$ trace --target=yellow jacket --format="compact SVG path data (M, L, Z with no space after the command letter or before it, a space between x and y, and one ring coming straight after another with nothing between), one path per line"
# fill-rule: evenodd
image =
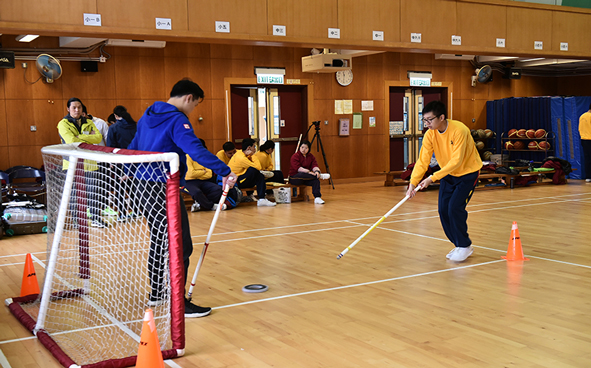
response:
M189 155L186 155L187 172L184 180L207 180L211 179L213 174L211 170L207 168L192 160Z
M79 129L73 118L68 115L61 120L58 124L57 127L62 143L68 144L78 142L83 142L91 144L99 144L103 139L102 135L91 119L87 119L81 118L80 122L81 124ZM84 171L93 171L97 170L96 161L88 160L84 160ZM62 169L67 170L69 165L68 161L64 160Z
M458 177L481 170L482 162L469 129L461 122L448 119L448 126L445 132L442 133L437 130L428 130L424 136L419 159L413 169L411 177L411 182L415 187L420 182L424 175L434 152L438 163L441 169L432 175L433 181L439 180L448 175Z
M262 168L261 170L273 171L274 167L272 156L263 151L257 151L254 155L259 161Z
M257 157L253 155L251 156L246 156L243 151L237 151L234 155L230 160L228 165L232 171L238 176L242 175L246 172L249 167L253 167L257 169L257 170L261 170L261 166L260 162Z
M228 165L230 160L226 155L224 150L222 149L216 153L216 156L227 165Z
M579 120L579 132L582 140L591 140L591 112L587 112L583 114L582 114Z

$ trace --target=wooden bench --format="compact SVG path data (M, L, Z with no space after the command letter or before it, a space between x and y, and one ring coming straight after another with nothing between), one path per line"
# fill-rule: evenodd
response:
M400 179L400 175L405 171L403 170L401 171L375 172L374 175L386 175L386 179L384 183L384 186L408 185L409 181Z

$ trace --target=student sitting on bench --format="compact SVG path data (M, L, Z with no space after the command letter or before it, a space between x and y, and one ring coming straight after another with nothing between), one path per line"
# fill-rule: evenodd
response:
M289 183L293 185L306 185L312 187L312 192L315 198L314 203L317 204L323 204L326 202L321 198L320 185L320 178L324 179L327 174L322 174L314 156L309 152L310 148L310 142L306 141L302 141L297 152L292 155L290 163Z
M283 184L285 183L283 173L279 170L274 170L274 167L272 154L274 150L275 146L274 142L272 140L268 140L261 145L258 152L256 152L254 156L258 159L261 165L263 171L266 171L273 174L271 177L270 174L266 175L266 182L274 182Z
M237 185L240 188L249 188L256 186L259 199L258 198L257 206L276 206L276 203L272 202L265 198L266 194L266 186L265 177L261 172L261 165L258 159L254 156L255 150L255 142L252 138L247 138L242 141L242 151L237 151L230 160L229 165L232 171L238 176Z

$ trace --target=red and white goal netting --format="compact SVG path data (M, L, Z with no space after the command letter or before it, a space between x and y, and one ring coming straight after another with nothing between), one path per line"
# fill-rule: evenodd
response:
M82 143L50 146L42 149L47 181L48 222L47 253L45 261L35 266L37 275L45 274L41 287L41 294L7 299L6 304L23 325L32 331L63 366L121 367L134 365L139 345L144 312L150 307L153 311L164 359L182 355L184 351L184 276L181 238L178 157L177 153L157 153L115 149Z

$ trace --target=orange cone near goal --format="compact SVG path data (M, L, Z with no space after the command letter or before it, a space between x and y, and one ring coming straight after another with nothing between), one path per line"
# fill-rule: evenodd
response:
M32 259L31 254L27 253L26 258L21 288L21 292L20 296L22 297L34 294L39 294L40 291L35 271Z
M136 367L141 368L164 368L164 363L154 320L152 309L147 309L144 317L138 352L136 364Z
M530 259L524 258L521 241L520 239L518 227L516 222L514 221L512 225L511 236L508 247L507 255L501 257L509 261L519 261L528 260Z

